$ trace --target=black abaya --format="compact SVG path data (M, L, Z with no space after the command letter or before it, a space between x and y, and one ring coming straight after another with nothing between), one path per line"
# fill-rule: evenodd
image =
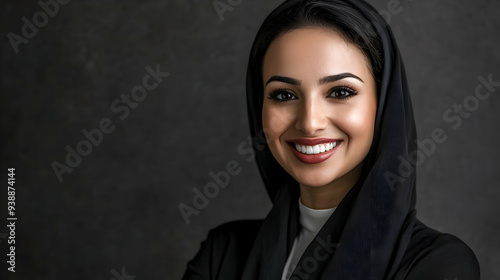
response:
M374 27L381 39L383 54L383 72L379 90L374 140L365 162L361 178L346 196L307 248L296 267L291 279L447 279L472 280L479 279L479 267L476 257L469 247L456 237L438 232L427 227L416 218L415 201L415 173L401 177L398 169L402 159L412 163L411 155L416 149L416 133L409 91L407 86L404 68L399 51L389 28L373 7L360 0L345 1L362 14ZM257 163L269 194L273 202L273 207L264 221L242 221L225 224L211 231L195 258L189 263L184 279L270 279L279 280L294 240L299 230L297 201L299 196L298 184L277 164L266 145L265 149L255 149ZM260 74L261 65L256 57L255 43L249 61L247 76L247 101L252 136L257 136L262 130L262 80ZM291 0L285 2L269 15L263 25L274 17L305 2L298 0Z

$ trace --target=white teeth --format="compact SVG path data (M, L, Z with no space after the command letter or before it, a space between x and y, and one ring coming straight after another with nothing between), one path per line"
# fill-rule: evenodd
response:
M296 150L302 153L307 154L317 154L325 152L330 150L336 147L337 146L337 142L333 142L333 143L320 144L318 145L310 146L295 144L295 146Z
M306 153L309 154L313 154L313 150L312 146L306 146Z
M312 150L314 154L316 154L320 153L320 149L319 145L316 145L312 147Z

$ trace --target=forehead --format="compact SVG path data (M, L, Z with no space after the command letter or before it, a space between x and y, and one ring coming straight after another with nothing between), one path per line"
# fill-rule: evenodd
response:
M360 75L369 73L368 63L366 57L359 47L347 41L336 31L329 29L317 27L306 27L287 32L276 38L270 45L264 57L263 66L263 79L276 74L307 78L308 76L325 75L329 75L342 72L352 72Z

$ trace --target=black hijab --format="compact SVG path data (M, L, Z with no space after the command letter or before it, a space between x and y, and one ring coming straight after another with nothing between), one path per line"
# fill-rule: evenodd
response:
M280 280L287 259L300 228L298 203L299 193L298 183L280 167L272 155L263 137L262 116L263 85L261 73L262 59L269 44L277 34L269 30L288 30L301 27L292 25L296 22L295 12L305 7L315 15L328 20L327 24L319 22L320 26L331 26L330 21L341 27L344 36L360 46L370 60L375 79L377 83L378 103L373 143L364 163L361 177L341 202L302 255L290 279L340 279L354 279L441 280L446 279L479 280L479 265L473 252L467 245L453 235L440 233L424 225L415 217L415 188L416 134L412 108L403 65L399 51L389 28L373 7L361 0L339 0L321 1L289 0L282 4L267 17L258 33L251 52L247 75L247 100L251 135L261 143L255 143L254 148L259 169L273 203L273 207L265 220L239 221L229 222L211 230L196 256L189 262L183 279L190 280L257 280ZM366 29L360 28L360 23L367 24ZM348 26L357 26L354 30Z
M415 215L415 172L400 174L398 168L401 161L414 162L416 134L413 112L403 64L399 51L390 28L373 7L361 0L330 1L330 3L342 2L351 6L363 16L380 38L382 54L382 70L378 84L378 101L374 139L364 164L364 168L360 179L343 200L306 250L299 262L291 279L393 279L401 265L417 222ZM264 149L255 149L256 157L259 169L273 203L273 208L263 223L257 236L245 267L242 279L281 279L281 275L295 237L299 230L297 202L299 195L298 183L282 169L272 155L266 144ZM261 73L263 48L254 42L247 71L247 98L251 132L252 136L257 137L262 131L262 95L263 85ZM263 27L274 19L309 1L289 0L273 11L264 22ZM256 37L262 36L262 27Z

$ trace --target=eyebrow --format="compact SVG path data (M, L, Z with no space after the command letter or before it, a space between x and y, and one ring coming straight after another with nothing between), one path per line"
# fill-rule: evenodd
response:
M324 84L333 82L346 78L354 78L359 80L364 83L364 81L359 77L351 73L347 72L343 73L337 74L336 75L332 75L324 77L319 80L319 85L323 85ZM277 81L278 81L294 85L300 85L301 81L300 80L288 77L280 76L273 76L266 82L265 86L267 86L270 82Z
M269 83L274 81L278 81L294 85L300 85L301 83L301 81L293 78L281 76L272 76L266 83L265 85L267 86Z
M346 73L342 73L340 74L327 76L320 79L319 82L320 85L333 82L346 78L354 78L364 83L364 81L359 77L351 73L347 72Z

